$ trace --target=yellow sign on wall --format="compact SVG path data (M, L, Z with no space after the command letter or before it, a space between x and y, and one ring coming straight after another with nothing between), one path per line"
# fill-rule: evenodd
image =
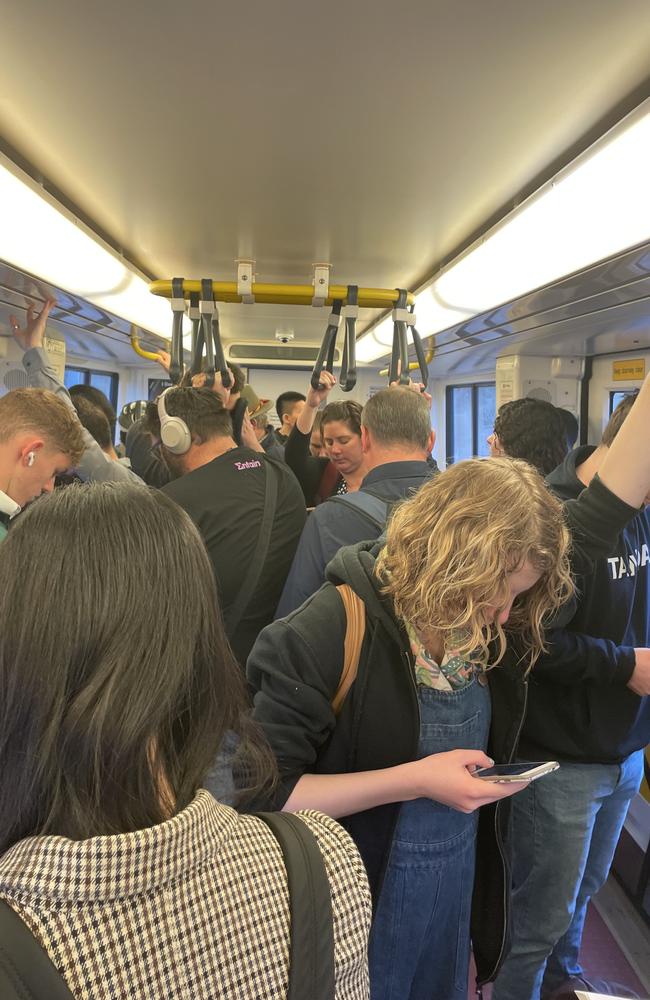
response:
M619 360L613 362L613 381L619 381L642 380L645 378L645 359L642 358L638 359Z

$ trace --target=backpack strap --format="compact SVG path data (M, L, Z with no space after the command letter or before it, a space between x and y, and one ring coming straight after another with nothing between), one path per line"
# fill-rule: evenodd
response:
M344 663L338 687L332 702L332 708L336 716L339 714L352 684L357 676L361 650L365 634L365 627L366 623L364 602L348 584L343 584L335 587L343 604L346 616L346 629L344 643Z
M360 490L348 494L338 495L329 498L329 503L344 504L348 507L352 507L362 518L376 529L381 534L384 530L392 508L392 504L364 490Z
M278 481L278 473L272 461L265 460L263 464L265 472L265 489L264 506L255 550L244 579L233 602L224 614L224 625L229 638L233 635L241 620L249 604L259 580L266 561L277 505Z
M0 997L4 1000L73 1000L73 996L63 979L46 953L27 926L5 900L0 900Z
M335 995L335 976L333 919L330 887L322 855L314 836L305 823L297 816L287 813L257 813L258 818L265 822L279 842L287 874L290 902L290 956L287 1000L331 1000Z

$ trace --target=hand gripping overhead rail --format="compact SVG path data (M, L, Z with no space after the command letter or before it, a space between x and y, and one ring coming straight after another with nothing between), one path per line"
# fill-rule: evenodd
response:
M171 299L173 317L170 376L175 383L182 376L182 324L186 300L189 300L188 315L192 321L191 372L206 371L206 384L212 385L217 369L225 386L229 386L231 381L220 339L217 301L331 307L327 328L311 378L312 386L318 386L321 372L325 370L332 372L337 337L342 314L345 321L345 334L340 381L342 391L351 391L356 383L356 322L359 308L393 308L394 333L390 373L390 380L406 384L409 379L408 344L407 333L410 326L423 383L427 382L428 370L422 343L415 327L414 295L402 289L360 288L356 286L330 285L327 265L315 265L314 285L290 285L257 283L253 281L253 261L240 261L237 282L218 282L205 279L201 281L180 279L154 281L150 286L151 293Z

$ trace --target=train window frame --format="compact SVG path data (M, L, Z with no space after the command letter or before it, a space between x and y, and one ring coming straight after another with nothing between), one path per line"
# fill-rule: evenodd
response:
M632 388L628 389L618 389L609 391L609 403L608 418L612 416L613 412L622 400L624 398L634 393L638 392L638 388Z
M486 442L480 440L479 427L479 393L485 389L494 389L494 405L496 417L496 381L487 381L464 383L454 383L446 386L445 393L446 465L453 465L457 460L457 450L455 438L454 411L454 393L459 390L471 390L471 413L472 457L487 457L488 452L481 455L481 449Z
M65 376L69 371L83 376L83 380L71 384L83 384L89 386L93 386L93 376L110 379L110 391L107 395L115 411L117 412L118 404L119 380L119 373L99 370L70 365L65 365ZM71 388L63 378L67 389Z

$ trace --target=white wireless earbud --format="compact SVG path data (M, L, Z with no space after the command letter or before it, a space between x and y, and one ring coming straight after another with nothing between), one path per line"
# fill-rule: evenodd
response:
M29 467L33 466L35 460L35 456L34 452L29 452L27 456L27 464Z

